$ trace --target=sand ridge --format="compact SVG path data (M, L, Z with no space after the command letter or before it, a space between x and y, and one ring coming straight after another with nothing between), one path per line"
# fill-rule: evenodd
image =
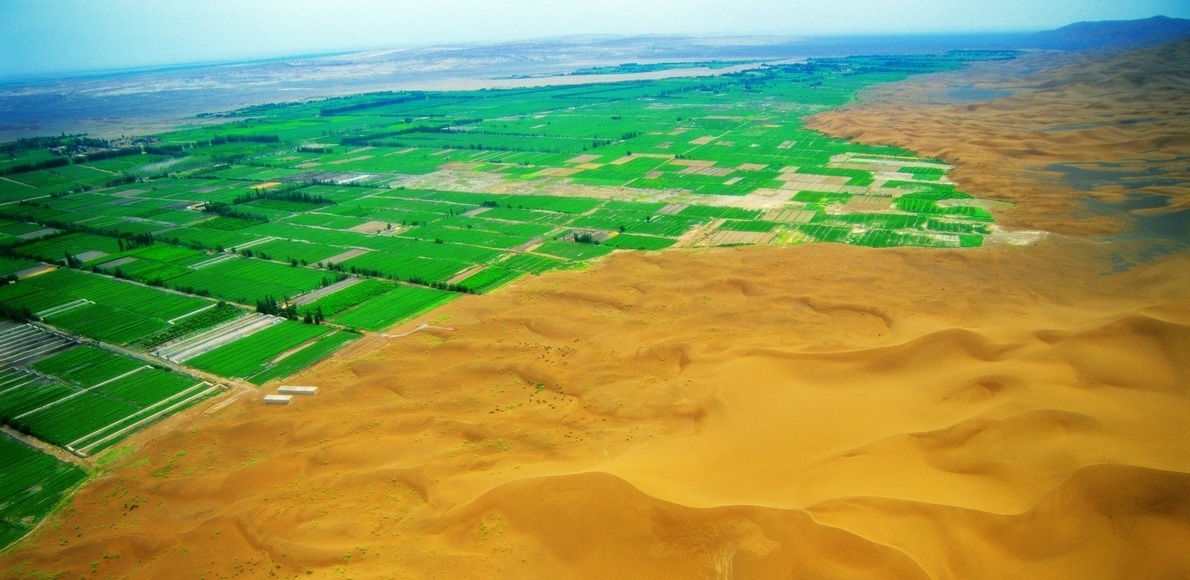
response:
M1062 231L1032 246L997 246L971 250L875 249L828 244L616 253L588 268L523 279L489 296L467 296L380 336L370 336L290 382L321 386L320 395L278 409L246 396L208 416L196 408L132 439L129 451L30 538L0 559L3 573L106 577L607 578L1051 578L1186 577L1190 566L1190 450L1183 428L1190 402L1190 254L1175 251L1117 269L1117 246L1094 235L1121 226L1072 218ZM1082 194L1037 173L1013 175L986 169L1010 157L991 141L953 158L968 191L1016 181L1015 223L1041 228L1062 216L1034 210L1034 202L1068 210ZM880 133L930 141L955 125L929 104L896 104L903 114L883 120ZM993 101L962 119L974 139L1010 115ZM1061 150L1072 159L1113 159L1095 146L1078 153L1079 142L1049 143L1038 130L1036 151ZM865 107L822 120L845 128L847 117L878 135Z

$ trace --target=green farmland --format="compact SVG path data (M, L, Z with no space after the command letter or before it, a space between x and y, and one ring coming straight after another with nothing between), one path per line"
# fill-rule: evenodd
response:
M94 454L116 443L135 430L214 394L218 390L208 383L146 364L141 361L90 346L76 346L30 365L0 370L0 420L11 427L84 456Z
M85 469L65 463L51 456L17 441L6 435L0 433L0 457L4 458L5 468L0 471L0 546L7 545L23 536L43 517L57 506L68 492L84 480L88 474Z
M475 91L418 91L366 94L308 102L266 104L221 114L224 123L181 127L158 135L108 141L65 135L3 144L7 159L0 159L0 312L14 321L0 323L0 401L0 423L85 458L101 452L148 425L223 391L282 380L327 357L365 333L385 331L468 294L484 294L553 271L580 267L613 252L733 245L835 243L880 247L977 248L996 232L995 205L958 190L947 176L948 165L895 147L859 145L804 128L806 116L848 103L862 88L920 73L955 69L969 62L1013 57L1004 52L956 52L940 55L827 58L695 78L597 83L601 74L668 69L668 64L585 69L593 84ZM0 435L0 452L12 467L0 475L0 545L19 537L86 473ZM712 69L729 63L698 63Z
M247 378L266 370L271 366L273 360L289 350L330 331L330 327L302 324L289 321L285 321L211 351L189 361L190 366L228 377Z

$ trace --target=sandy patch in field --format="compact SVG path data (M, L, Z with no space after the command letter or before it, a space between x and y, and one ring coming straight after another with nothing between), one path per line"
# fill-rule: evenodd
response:
M727 168L706 166L688 165L678 173L683 174L700 175L707 176L724 177L732 173L736 170L732 168Z
M672 159L674 155L666 154L644 153L635 153L632 155L626 155L609 162L613 165L622 165L631 161L637 158Z
M688 144L697 145L705 145L711 143L717 136L702 136L692 140Z
M775 238L775 234L770 232L748 232L724 230L718 230L710 234L696 243L697 246L710 246L741 245L745 244L758 245L767 244Z
M713 166L716 161L692 159L675 159L677 158L669 160L669 164L687 167L704 168Z
M89 262L103 257L108 255L108 253L100 250L89 250L73 255L74 258L83 262Z
M440 166L439 170L450 171L460 170L465 171L470 171L478 169L485 164L473 162L449 162Z
M351 231L359 233L372 234L376 233L378 230L383 231L391 224L388 222L372 220L347 229L347 231ZM394 228L398 226L395 224Z
M530 175L536 177L565 177L579 173L585 169L581 167L574 167L566 168L561 167L557 168L549 168L538 171Z
M329 165L338 165L355 162L362 161L373 158L373 156L369 155L363 155L345 159L341 159L333 161L326 163Z
M321 261L324 263L340 263L345 261L365 254L372 251L368 249L356 248L328 257ZM376 228L372 228L371 230L363 233L372 233L376 231ZM384 223L379 229L383 229L388 225Z
M802 210L789 208L779 208L771 210L764 215L763 219L767 221L786 223L808 223L814 216L816 212Z
M585 154L583 155L579 155L567 160L566 163L586 164L595 161L601 157L600 155L592 154Z
M888 197L856 195L849 199L844 205L848 210L859 212L882 211L886 211L892 207L892 198Z
M850 178L843 176L822 175L795 173L782 173L775 178L786 183L783 187L787 187L791 186L803 189L810 189L822 191L833 191L829 189L823 189L824 186L830 186L841 187L845 185ZM866 187L860 187L860 191L866 191Z
M22 240L31 240L57 233L62 231L56 228L42 228L37 230L32 231L17 235L15 237Z

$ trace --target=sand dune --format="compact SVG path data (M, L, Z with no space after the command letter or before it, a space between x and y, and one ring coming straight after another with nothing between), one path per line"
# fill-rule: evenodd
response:
M426 321L442 326L396 338L370 337L290 382L322 386L319 396L268 408L253 395L207 416L200 408L135 437L131 451L23 544L2 557L0 569L11 576L45 572L107 577L604 578L1181 578L1190 573L1190 453L1184 422L1190 414L1190 254L1177 250L1118 269L1119 246L1089 234L1121 225L1040 212L1075 207L1076 192L1044 175L999 168L1020 147L1018 170L1060 154L1068 159L1132 159L1141 149L1088 147L1061 131L1028 133L1030 142L996 137L990 129L1012 115L1009 105L982 103L961 119L972 140L953 146L964 189L1009 187L1001 197L1018 201L1010 220L1033 227L1062 222L1061 231L1032 246L997 246L971 250L877 249L831 245L731 248L614 254L590 268L521 280L490 296L467 296L393 331L396 335ZM930 142L957 122L928 112L950 104L902 104L886 122L861 107L822 120L838 128L855 118L858 134ZM1063 80L1080 69L1042 73ZM1020 115L1042 115L1042 104Z
M912 553L919 563L939 576L961 578L1181 578L1190 573L1190 559L1182 548L1190 533L1187 523L1190 512L1190 475L1121 465L1092 465L1079 470L1030 509L1019 514L999 515L957 507L904 502L882 498L859 498L824 502L810 511L818 521L854 530L873 540ZM896 534L896 530L914 529L914 534Z
M1089 216L1076 200L1087 197L1119 199L1121 195L1148 192L1173 196L1172 209L1190 209L1186 185L1190 176L1185 160L1190 153L1190 107L1183 96L1190 90L1190 41L1184 41L1086 62L1087 56L1043 53L1004 63L986 64L964 73L939 75L873 88L859 105L827 112L812 119L809 126L831 133L871 142L894 144L956 164L951 176L972 194L1019 203L1002 218L1010 226L1074 234L1116 232L1127 224L1126 216ZM946 95L972 87L1010 92L1009 97L983 102L955 102ZM1065 164L1092 171L1071 173Z
M267 408L248 398L214 414L181 417L78 496L71 507L5 561L7 566L86 573L95 561L101 574L169 577L180 568L208 574L343 574L355 577L856 577L1116 577L1135 566L1148 577L1177 576L1188 563L1173 546L1190 539L1190 446L1186 442L1190 257L1179 256L1106 276L1107 250L1094 243L1051 241L1032 248L1000 247L971 252L891 251L828 245L615 255L591 269L523 281L494 296L466 298L433 315L455 327L379 341L306 373L297 382L321 385L325 393L284 408Z

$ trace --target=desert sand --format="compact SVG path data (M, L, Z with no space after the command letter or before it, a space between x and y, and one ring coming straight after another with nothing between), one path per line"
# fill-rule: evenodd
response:
M1078 197L1120 198L1122 188L1074 189L1043 168L1056 162L1153 160L1184 172L1187 102L1180 94L1160 101L1126 79L1100 92L1070 80L1114 65L1110 62L1075 62L1024 80L1014 96L976 104L909 98L943 82L969 82L973 76L915 78L816 120L826 131L893 143L952 161L959 186L977 195L1015 202L1000 218L1007 227L1048 231L1036 244L961 250L862 248L829 244L617 253L588 268L524 279L491 295L466 297L390 331L396 336L427 322L435 327L399 337L372 336L286 383L320 386L321 393L284 407L265 407L254 392L209 414L198 408L141 434L60 512L0 561L7 575L66 572L65 577L640 578L1185 578L1190 571L1190 452L1190 256L1185 249L1145 254L1149 238L1117 238L1139 222L1134 214L1083 215ZM1129 116L1149 102L1148 116L1175 120L1118 126L1106 97ZM1186 181L1161 188L1185 204ZM1149 63L1154 52L1118 58Z

